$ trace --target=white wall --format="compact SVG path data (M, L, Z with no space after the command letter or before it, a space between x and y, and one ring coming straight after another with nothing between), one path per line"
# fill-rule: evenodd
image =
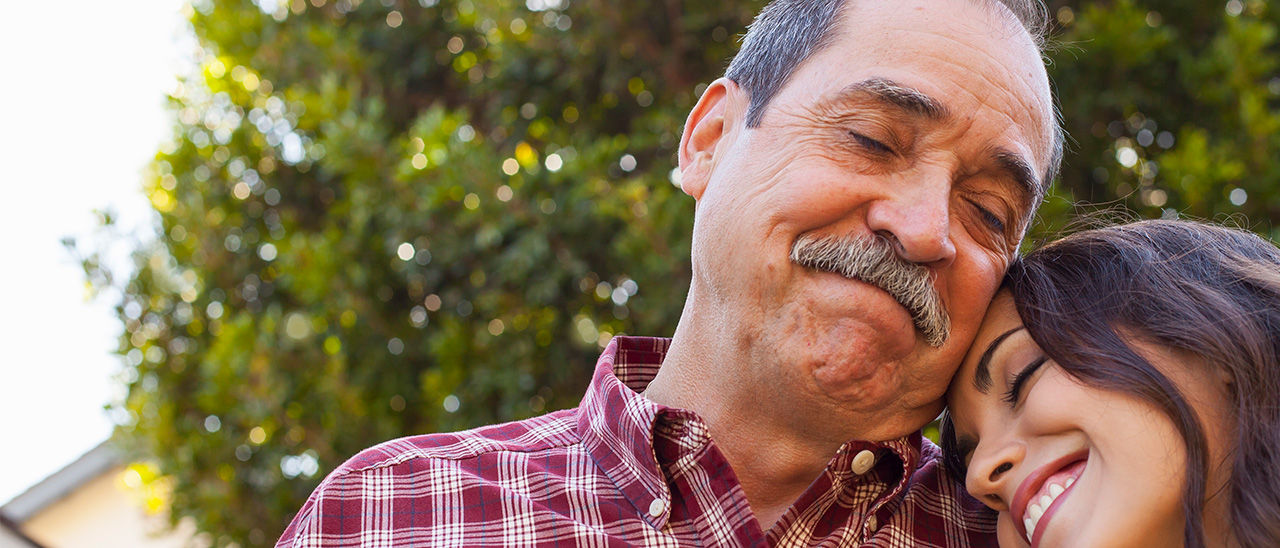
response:
M136 495L129 490L120 479L125 468L119 467L88 481L70 494L45 508L20 525L22 531L33 540L49 548L74 548L83 547L106 548L154 548L183 547L192 537L195 528L188 522L182 523L176 531L164 532L166 521L162 515L149 515Z

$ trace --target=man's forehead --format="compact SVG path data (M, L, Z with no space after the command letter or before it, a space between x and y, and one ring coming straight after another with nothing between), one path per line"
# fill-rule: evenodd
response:
M828 56L819 51L813 60L827 65L834 59L837 66L810 66L837 88L858 84L877 74L850 74L857 65L879 64L913 74L903 75L882 74L888 80L900 85L903 97L909 97L912 91L927 91L931 81L957 80L961 89L929 93L939 107L946 108L968 98L1000 112L1014 125L1019 127L1028 150L1019 151L1033 156L1036 174L1042 176L1051 170L1058 130L1047 73L1036 41L1009 10L995 0L903 0L899 2L848 1L826 45ZM952 108L962 116L965 108Z

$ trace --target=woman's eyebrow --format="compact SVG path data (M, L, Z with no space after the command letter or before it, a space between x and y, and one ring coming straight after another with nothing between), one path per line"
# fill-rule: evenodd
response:
M987 394L991 387L992 381L989 369L989 364L994 352L997 348L1007 337L1016 332L1026 328L1020 325L1009 330L996 337L988 346L978 361L977 366L974 373L973 384L976 389L983 394Z

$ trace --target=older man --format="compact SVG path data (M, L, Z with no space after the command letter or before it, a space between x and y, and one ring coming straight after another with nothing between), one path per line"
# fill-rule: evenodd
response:
M917 430L938 414L948 384L1059 160L1061 144L1038 44L1044 10L1031 0L775 0L756 18L726 76L711 84L689 116L679 148L682 188L696 200L692 284L674 339L618 338L607 347L580 407L510 424L391 441L361 453L327 476L282 537L279 545L695 545L968 546L993 544L994 521L939 466L938 452Z

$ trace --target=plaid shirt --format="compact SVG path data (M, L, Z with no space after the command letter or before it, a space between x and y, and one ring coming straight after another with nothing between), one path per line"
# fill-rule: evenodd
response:
M670 343L669 339L615 337L600 358L591 383L579 407L521 421L454 433L404 437L363 451L333 471L314 492L280 539L277 547L342 546L799 546L956 547L994 546L995 514L985 509L942 471L938 448L917 434L886 443L851 441L841 447L824 471L770 530L762 531L733 472L709 435L707 425L693 412L661 406L639 395L656 374Z

